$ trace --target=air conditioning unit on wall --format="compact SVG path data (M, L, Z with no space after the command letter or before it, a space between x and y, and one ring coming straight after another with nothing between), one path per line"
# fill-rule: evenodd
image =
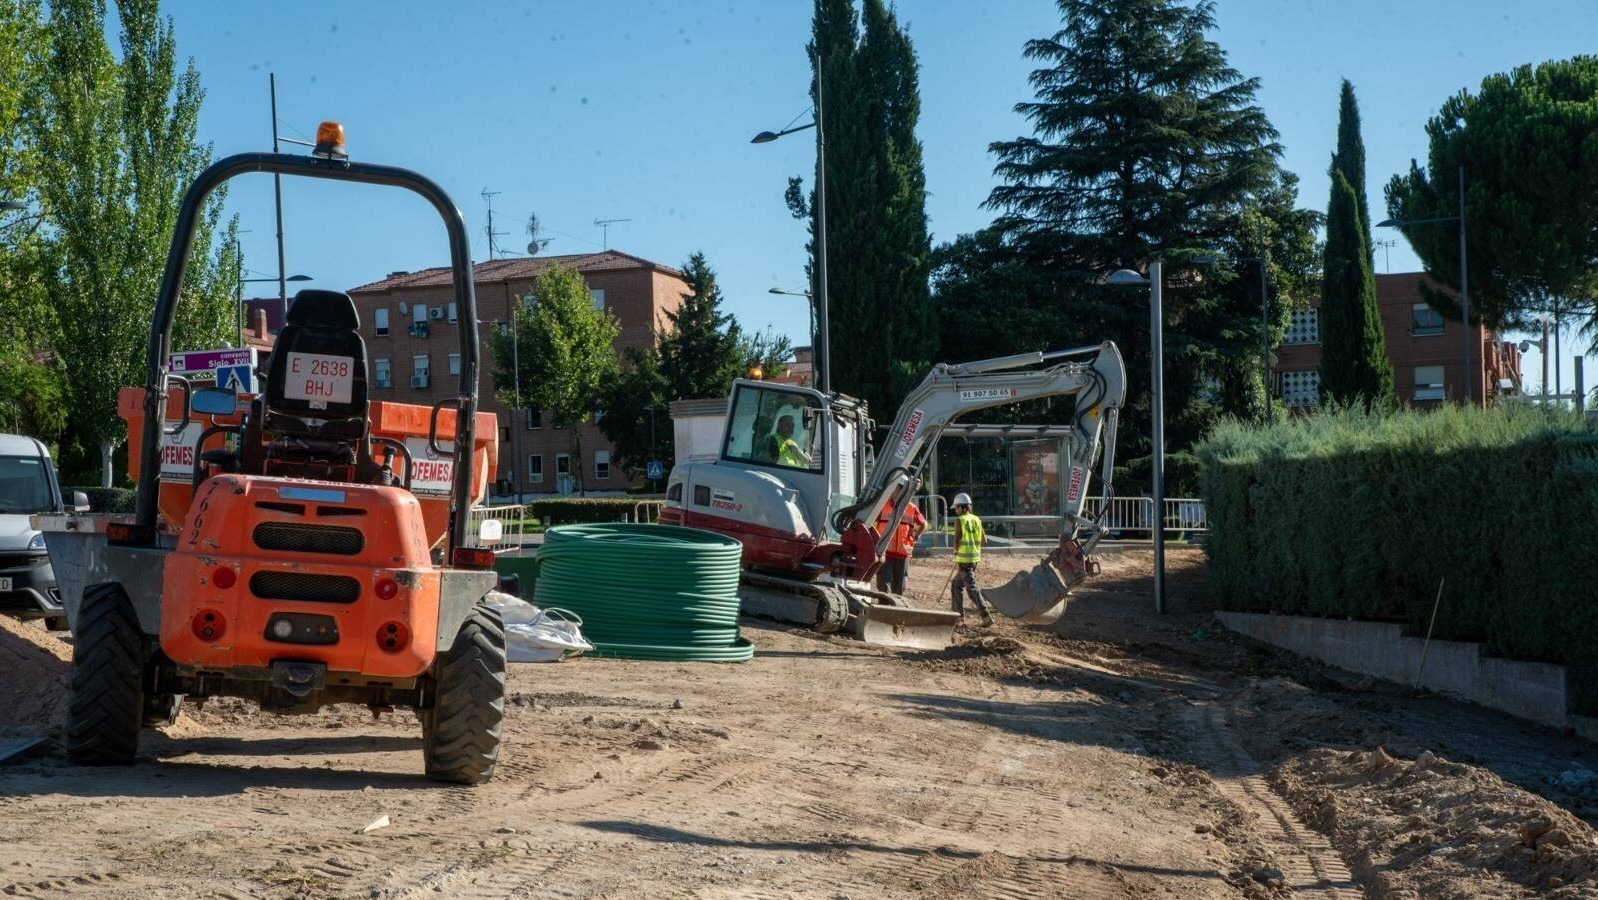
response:
M428 317L435 320L443 318L443 310L439 307L435 306L428 309Z

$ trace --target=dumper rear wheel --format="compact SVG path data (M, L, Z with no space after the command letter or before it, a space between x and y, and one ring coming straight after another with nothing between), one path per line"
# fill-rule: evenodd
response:
M145 710L142 684L146 642L130 602L120 584L99 584L86 589L78 614L70 682L65 747L68 760L77 765L125 765L133 763Z
M450 649L438 657L433 668L434 694L432 706L421 710L426 776L432 780L475 785L491 778L498 758L506 692L506 648L503 624L498 613L480 604L462 625Z

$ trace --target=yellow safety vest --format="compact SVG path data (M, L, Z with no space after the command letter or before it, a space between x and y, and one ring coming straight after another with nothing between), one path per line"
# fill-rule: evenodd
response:
M982 545L985 539L985 534L982 522L974 513L966 513L957 517L957 545L955 555L955 562L975 564L980 562Z
M785 438L778 436L779 446L778 463L782 465L803 468L807 468L809 464L798 444L792 437Z

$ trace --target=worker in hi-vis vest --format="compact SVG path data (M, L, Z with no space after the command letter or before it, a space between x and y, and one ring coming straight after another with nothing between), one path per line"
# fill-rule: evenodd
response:
M976 581L975 571L981 560L982 546L985 542L985 533L981 520L972 510L972 502L968 494L960 492L953 499L951 505L956 516L954 531L956 571L954 575L952 590L952 606L954 611L964 617L963 594L968 592L981 616L981 622L984 627L993 625L990 608L983 597Z

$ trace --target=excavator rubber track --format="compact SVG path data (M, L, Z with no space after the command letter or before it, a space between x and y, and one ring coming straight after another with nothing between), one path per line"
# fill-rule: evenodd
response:
M824 634L846 632L866 643L888 647L942 650L952 644L953 630L960 617L951 610L931 610L912 607L900 596L877 591L859 582L803 581L773 574L745 571L740 588L743 614L805 626Z

